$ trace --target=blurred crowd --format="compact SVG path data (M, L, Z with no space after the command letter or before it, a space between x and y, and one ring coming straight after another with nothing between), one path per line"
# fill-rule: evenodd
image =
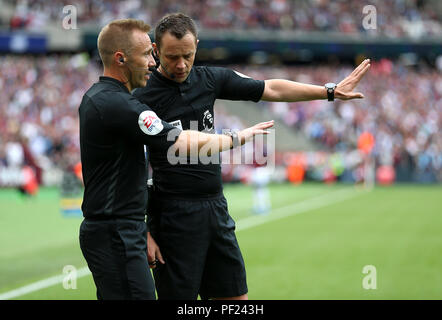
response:
M2 71L0 75L0 139L0 167L18 168L28 165L36 171L38 183L42 180L41 172L56 167L66 170L71 169L80 161L79 142L78 107L85 92L97 79L101 71L99 66L89 62L88 55L79 55L19 56L6 55L0 58L0 66Z
M49 24L59 24L70 11L63 12L63 6L74 5L77 13L77 24L84 25L102 26L114 19L131 17L141 19L152 25L163 15L170 12L183 12L194 18L200 28L209 29L256 29L314 31L332 31L347 34L368 33L390 37L412 36L410 37L439 36L442 32L442 9L437 0L357 0L353 1L341 0L189 0L129 0L125 1L109 0L57 0L53 1L35 0L3 0L12 8L10 17L1 23L13 29L22 29L35 30ZM373 7L376 11L376 30L364 28L364 19L368 22L367 14L373 11Z
M371 68L356 89L364 94L365 99L345 101L337 100L334 104L321 100L309 102L286 103L280 102L260 102L262 108L271 109L274 115L296 131L303 133L331 153L349 154L358 148L358 139L364 131L373 135L375 144L372 154L377 166L391 166L396 169L397 179L407 181L411 180L426 182L442 181L442 71L422 63L411 67L385 59L373 61ZM272 67L234 67L239 71L256 79L283 78L305 83L320 84L344 79L352 71L352 67L332 66L310 66L303 66L278 68Z
M356 88L365 95L365 99L331 103L324 101L289 103L279 103L260 102L256 107L268 110L297 133L302 133L323 150L330 154L338 153L351 155L358 145L358 137L364 132L370 132L376 141L372 154L377 166L393 166L398 172L397 180L410 180L426 182L442 181L442 71L422 64L412 67L384 59L373 63L370 71ZM35 168L38 177L41 172L52 168L73 169L80 159L79 150L78 106L84 93L98 78L102 68L86 54L71 55L23 56L6 55L0 58L0 91L0 167L20 167L26 165ZM319 84L342 79L352 71L353 66L337 65L310 65L284 67L230 66L236 70L256 79L282 78L306 83ZM228 114L221 109L215 115L217 128L240 128L245 127L238 117ZM413 177L416 173L420 173L419 178Z

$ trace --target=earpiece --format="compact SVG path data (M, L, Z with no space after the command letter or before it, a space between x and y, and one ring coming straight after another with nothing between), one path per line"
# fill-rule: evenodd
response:
M120 57L119 60L120 63L124 63L124 58L122 57Z

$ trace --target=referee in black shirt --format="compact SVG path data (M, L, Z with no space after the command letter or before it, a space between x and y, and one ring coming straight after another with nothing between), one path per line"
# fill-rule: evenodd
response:
M81 159L85 189L82 210L85 218L80 227L80 247L91 271L97 288L97 299L155 299L154 287L148 263L147 252L147 233L145 219L145 212L147 196L144 145L148 145L153 153L166 155L171 146L190 151L190 141L196 143L198 152L204 146L208 145L217 152L233 147L232 137L225 135L211 135L194 131L182 131L163 121L146 105L141 103L129 93L135 88L145 86L155 62L152 56L152 46L148 33L150 26L139 20L125 19L113 21L102 29L98 38L98 50L104 66L104 75L86 92L79 107ZM268 133L265 129L273 126L272 121L256 125L240 132L238 138L240 145L252 139L254 135ZM151 259L151 265L155 265L156 259Z
M157 256L153 253L161 254L166 264L159 264L154 270L155 283L159 299L196 299L199 294L202 298L235 299L248 299L244 262L234 232L236 225L228 213L227 204L222 192L221 169L220 164L192 164L170 165L160 153L151 153L151 161L155 191L151 211L153 216L151 230L153 240L148 243L151 259ZM214 132L214 114L213 107L216 99L260 101L296 101L320 99L346 99L363 98L363 94L352 91L369 67L369 60L365 61L346 78L338 84L328 83L324 86L318 86L277 79L261 81L255 80L229 69L216 67L193 67L198 42L196 26L191 18L181 13L167 15L160 20L155 29L155 37L154 50L159 59L159 67L153 74L146 87L138 89L133 93L140 101L149 105L164 120L182 129L190 129L192 122L197 121L199 131Z

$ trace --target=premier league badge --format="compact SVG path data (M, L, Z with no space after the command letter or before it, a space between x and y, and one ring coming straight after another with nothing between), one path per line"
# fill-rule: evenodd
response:
M209 132L214 132L214 119L212 115L209 110L206 110L204 113L203 118L203 122L204 130L202 131Z

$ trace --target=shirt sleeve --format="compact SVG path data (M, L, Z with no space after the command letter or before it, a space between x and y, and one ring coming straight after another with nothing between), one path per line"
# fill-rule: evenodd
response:
M217 91L217 98L229 100L241 100L258 102L261 98L263 94L265 85L263 80L255 80L245 75L230 69L217 67L208 68L215 82L215 87Z
M110 127L114 130L118 130L123 134L127 135L128 137L155 149L166 150L175 143L181 131L168 123L161 120L147 105L143 104L134 97L128 94L123 94L117 93L113 102L102 111L102 118L106 126Z

